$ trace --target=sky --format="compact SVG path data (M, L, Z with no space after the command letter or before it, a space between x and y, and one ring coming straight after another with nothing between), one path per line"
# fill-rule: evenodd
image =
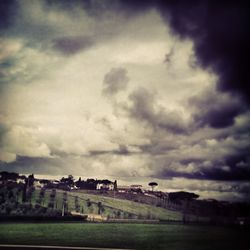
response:
M33 173L37 176L64 176L71 174L75 176L116 179L122 184L142 184L146 187L149 181L157 181L159 190L168 191L183 190L198 193L202 199L211 198L233 201L245 201L250 199L250 126L249 75L246 55L249 50L249 20L247 6L241 1L216 2L212 1L171 1L77 0L73 1L59 0L1 0L0 6L0 170L26 174Z

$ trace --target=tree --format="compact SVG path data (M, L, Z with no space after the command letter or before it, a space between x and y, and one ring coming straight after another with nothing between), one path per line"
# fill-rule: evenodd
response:
M98 204L98 214L100 215L103 211L104 210L103 206L101 202L98 202L97 206Z
M32 187L34 183L35 179L34 174L31 174L31 176L30 174L26 180L27 180L27 188Z
M152 190L153 192L154 190L154 189L157 185L158 187L158 183L155 182L151 182L147 185L151 186Z
M28 182L26 178L25 180L25 184L23 186L22 198L22 202L26 202L27 200L27 188Z
M79 203L78 196L75 196L75 210L76 212L80 212L80 207Z
M2 171L1 173L0 171L1 180L3 181L12 180L16 181L16 180L19 176L19 174L17 173L11 172L11 173L6 171Z
M114 185L114 191L117 191L117 180L115 180Z
M180 200L191 200L199 198L199 195L195 194L196 193L191 193L183 191L178 191L180 192L175 192L169 193L169 197L170 201L174 201L173 202Z
M66 186L70 187L74 185L74 177L72 175L68 175L68 177L64 178L66 177L61 178L60 182L63 184L68 185Z

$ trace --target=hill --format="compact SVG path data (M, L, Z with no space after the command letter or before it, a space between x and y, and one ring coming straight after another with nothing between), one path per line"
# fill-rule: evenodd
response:
M107 197L100 195L95 195L79 192L71 192L59 190L50 190L46 189L48 190L44 190L44 195L41 199L41 205L47 207L55 208L53 209L63 210L63 206L66 211L70 212L75 211L80 212L86 214L100 214L109 218L136 219L151 219L174 220L181 220L182 216L180 212L170 210L162 208L131 201ZM32 195L31 199L31 203L35 206L39 199L41 190L35 190ZM53 200L50 195L55 196Z
M165 208L159 207L152 205L139 203L134 201L105 196L101 194L89 194L85 192L77 191L65 191L57 189L38 189L30 188L27 192L25 203L23 200L23 191L17 188L9 189L2 188L0 192L2 196L0 210L0 215L37 216L59 216L72 214L72 212L82 214L87 214L90 216L97 215L101 218L112 220L123 219L136 219L180 221L183 219L183 214L179 211L175 211ZM188 216L187 220L192 221L207 219L191 215Z

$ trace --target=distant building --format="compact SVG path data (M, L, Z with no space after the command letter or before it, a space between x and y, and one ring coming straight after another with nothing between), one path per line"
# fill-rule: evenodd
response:
M130 185L130 188L134 190L142 189L142 185L136 184L132 185Z
M40 188L40 189L44 187L45 184L43 182L39 180L35 180L33 183L34 188L37 188L35 189L39 188Z
M96 186L96 189L99 190L114 190L114 183L108 180L99 180Z
M128 186L122 185L124 186L118 186L117 188L118 192L123 193L130 192L131 188L132 187Z
M26 177L24 176L20 176L18 177L17 177L16 181L18 184L22 184L20 183L24 184L25 182Z
M74 183L74 185L70 187L70 190L78 190L79 189Z

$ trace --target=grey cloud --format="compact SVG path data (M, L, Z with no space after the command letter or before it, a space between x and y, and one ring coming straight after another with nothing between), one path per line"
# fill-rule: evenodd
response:
M62 168L63 166L62 161L58 158L52 159L54 158L38 157L17 156L16 161L10 162L11 163L6 163L0 162L0 170L6 170L12 172L25 173L48 174L56 175L57 174L64 174L61 172L63 172Z
M116 150L107 151L95 150L89 152L89 154L92 158L92 156L105 155L120 155L125 156L127 155L138 154L138 152L134 152L136 151L130 149L127 145L121 144L120 144L118 149Z
M165 133L165 131L158 130L153 133L149 135L150 143L144 145L140 145L140 149L141 149L143 153L149 154L153 157L156 157L161 155L163 156L168 154L169 153L179 149L182 143L182 135Z
M189 104L197 109L193 114L193 117L196 123L200 128L207 125L213 128L224 128L229 127L233 125L237 116L244 112L245 112L246 108L237 97L213 91L208 90L197 96L191 97L189 100Z
M250 161L249 154L250 148L249 137L249 133L233 136L235 134L234 130L239 128L234 126L228 129L222 129L224 136L220 136L221 133L208 133L205 137L201 138L195 134L205 130L198 128L197 132L193 132L188 135L177 135L172 138L164 139L164 136L160 137L153 141L152 140L150 145L141 146L143 151L152 155L155 177L160 178L165 178L184 177L188 179L226 181L237 181L250 180ZM210 128L210 132L215 130ZM173 146L173 148L169 148L168 146Z
M155 175L158 177L165 178L182 177L190 179L204 180L235 181L250 180L250 164L249 159L247 159L248 154L241 153L237 151L221 159L217 159L211 160L208 164L207 159L183 158L183 160L180 152L179 160L177 159L175 160L173 165L170 163L162 166L160 171ZM162 164L161 162L157 164Z
M90 37L80 36L70 36L68 37L63 37L57 38L53 40L53 49L57 50L58 51L62 54L66 56L70 56L75 54L83 50L85 50L94 45L94 41Z
M31 41L39 48L48 50L52 42L52 47L67 56L72 55L93 45L93 44L110 38L121 31L121 20L125 20L119 8L119 14L110 12L117 1L76 1L20 1L10 0L9 3L0 3L0 11L1 15L0 32L2 27L4 33L13 38L19 38ZM112 22L113 18L109 15L113 15L116 21Z
M237 184L233 186L234 190L239 191L237 192L248 194L249 196L250 192L250 183L246 183L242 185Z
M148 145L144 145L140 146L140 148L144 153L148 153L152 155L157 155L166 154L166 152L177 149L176 148L176 145L172 145L171 143L165 143L167 142L162 143L161 141L157 141L157 142L152 143Z
M12 68L16 66L18 62L12 57L8 57L10 58L6 58L0 61L0 84L6 84L6 83L15 81L17 78L17 74L12 72L13 71Z
M126 90L129 80L129 78L127 75L127 70L123 68L113 68L104 76L103 83L103 95L111 96L114 95L123 90Z
M132 102L132 106L128 108L129 113L131 117L153 127L153 129L161 129L169 131L176 134L181 133L187 133L187 125L179 113L175 111L167 111L164 107L157 105L156 95L150 92L144 88L139 88L130 94L129 98Z
M42 51L34 47L37 45L32 42L28 43L17 39L13 39L3 38L2 41L3 45L0 43L2 46L2 50L0 50L0 85L6 85L23 84L21 85L27 84L39 76L41 77L44 76L44 70L48 65L40 59L49 59L45 57Z

